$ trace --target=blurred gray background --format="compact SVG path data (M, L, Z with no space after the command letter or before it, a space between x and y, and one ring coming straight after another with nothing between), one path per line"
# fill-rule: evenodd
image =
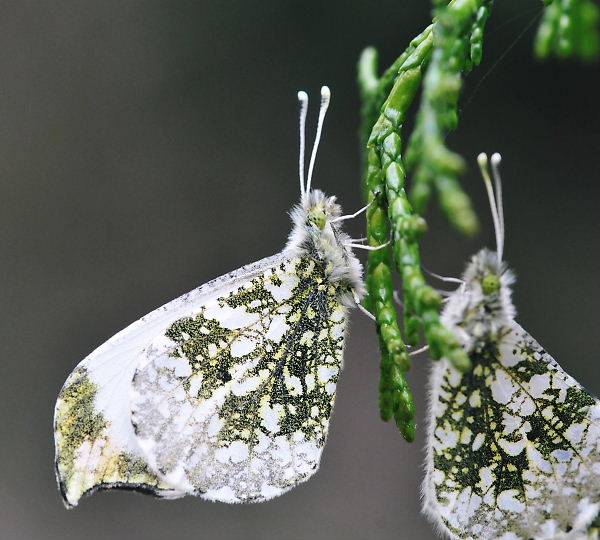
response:
M360 208L356 59L364 45L377 45L385 67L430 20L427 1L262 1L0 2L0 215L2 340L0 391L0 538L266 538L318 538L429 539L435 535L419 510L419 487L422 475L427 358L417 360L410 376L419 410L419 429L416 443L406 444L394 427L380 422L377 409L378 355L374 325L359 313L354 313L330 436L318 475L288 494L265 504L229 506L188 498L170 503L126 492L103 492L83 501L75 510L65 511L54 482L52 420L54 401L67 375L83 357L117 331L154 308L216 276L280 250L290 229L287 211L297 199L297 90L305 89L316 99L321 83L331 86L333 95L313 184L337 196L348 212ZM450 230L434 204L428 215L430 230L423 243L423 263L440 274L459 275L468 257L484 244L493 247L491 220L474 158L479 151L502 151L506 204L506 258L519 275L514 294L521 322L575 377L597 394L600 390L599 272L600 80L598 68L558 62L538 63L532 59L532 29L490 73L490 68L541 9L538 0L507 0L498 3L488 25L483 65L466 80L465 97L472 98L449 145L469 158L470 168L463 185L473 199L482 221L482 235L469 241ZM363 220L349 223L350 233L362 237ZM316 113L314 105L309 118L311 135Z

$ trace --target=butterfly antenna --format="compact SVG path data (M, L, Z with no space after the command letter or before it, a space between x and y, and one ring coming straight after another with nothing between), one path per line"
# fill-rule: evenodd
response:
M321 87L321 101L319 114L316 134L309 165L306 188L306 193L309 194L311 187L312 175L316 158L317 151L321 136L324 120L329 104L331 96L330 89L326 86Z
M477 158L478 163L486 188L490 205L495 231L498 262L500 264L502 260L502 235L499 214L493 187L489 172L488 161L488 156L484 153L480 153Z
M498 219L499 217L500 233L501 233L500 244L498 247L498 251L499 259L502 260L505 237L505 227L503 206L502 187L500 172L501 155L498 153L494 153L491 157L491 161L492 173L494 181L496 200Z
M305 163L305 152L306 128L305 130L308 105L308 94L304 91L299 91L297 95L300 106L299 133L300 137L299 162L299 176L301 197L304 198L305 194L305 181L304 177Z

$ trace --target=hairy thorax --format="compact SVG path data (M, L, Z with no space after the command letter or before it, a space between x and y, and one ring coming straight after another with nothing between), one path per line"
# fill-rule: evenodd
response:
M464 282L456 293L451 296L443 312L442 321L445 325L456 333L466 351L470 352L478 350L486 343L497 341L503 331L515 316L515 310L511 298L511 284L515 281L512 273L504 264L499 262L496 253L484 248L473 257L463 275Z

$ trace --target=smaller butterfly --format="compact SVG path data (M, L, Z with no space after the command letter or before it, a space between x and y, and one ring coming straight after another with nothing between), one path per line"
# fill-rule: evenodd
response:
M487 156L481 153L478 159L488 192L496 234L497 251L482 250L474 256L464 272L462 285L449 298L442 314L443 323L455 332L472 362L472 370L460 374L445 358L433 365L430 380L430 402L426 470L423 486L424 511L441 532L454 539L516 540L520 539L597 538L600 503L600 401L564 371L533 337L517 324L511 296L514 277L503 261L504 225L499 167L500 155L495 153L491 159L495 191L488 171Z
M372 249L352 241L341 229L341 222L358 214L342 216L334 197L326 197L323 192L311 189L311 176L331 91L323 86L318 124L306 182L304 178L305 123L309 96L300 91L300 202L291 212L293 227L286 247L277 254L224 275L164 305L122 330L84 359L69 376L56 402L55 415L56 475L67 508L76 505L81 497L101 489L133 489L169 499L190 494L228 503L263 501L284 493L316 472L328 431L342 359L348 309L358 305L364 293L361 265L351 248Z

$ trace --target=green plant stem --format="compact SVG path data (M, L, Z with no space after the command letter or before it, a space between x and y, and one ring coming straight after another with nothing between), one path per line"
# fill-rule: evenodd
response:
M485 27L494 0L434 0L434 21L418 35L392 65L378 78L377 51L373 48L364 49L358 64L358 77L362 100L360 137L363 149L364 197L370 204L367 214L367 234L370 246L382 246L391 240L391 245L369 253L367 265L365 307L375 315L381 352L380 413L385 422L393 418L406 440L411 441L415 438L414 402L406 377L411 362L406 343L416 345L422 330L432 358L446 357L461 371L469 370L470 362L454 335L440 324L441 297L426 282L421 269L419 241L427 226L420 214L424 213L433 190L437 193L440 205L450 223L465 235L477 232L478 224L469 199L457 181L464 168L464 160L446 146L446 134L458 126L458 103L462 86L462 77L481 62ZM576 55L590 60L598 51L598 8L588 0L543 0L547 5L536 43L536 50L539 57ZM415 126L410 136L406 154L402 154L403 124L421 85L423 89ZM394 300L393 266L402 276L403 337ZM409 198L406 190L406 169L413 174Z

